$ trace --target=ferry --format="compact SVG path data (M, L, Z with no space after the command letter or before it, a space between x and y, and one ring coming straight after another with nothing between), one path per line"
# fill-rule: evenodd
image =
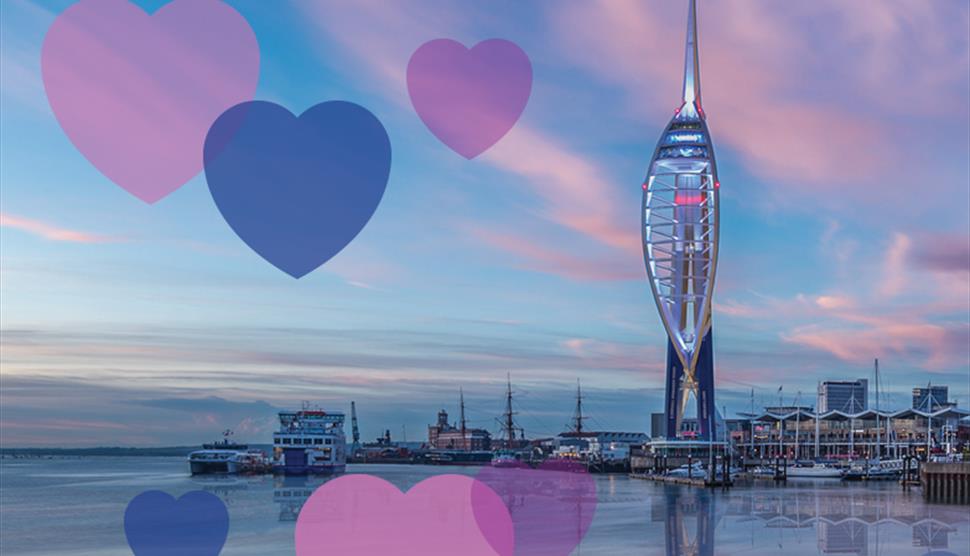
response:
M203 445L203 449L191 452L188 457L191 475L212 474L238 474L267 472L270 468L270 460L263 451L249 449L248 445L236 443L229 440L232 433L229 429L223 433L223 441Z
M313 474L329 475L343 473L346 468L346 440L344 430L345 415L341 412L329 412L318 409L311 409L306 403L300 411L283 411L279 413L280 429L273 436L273 472L292 475Z

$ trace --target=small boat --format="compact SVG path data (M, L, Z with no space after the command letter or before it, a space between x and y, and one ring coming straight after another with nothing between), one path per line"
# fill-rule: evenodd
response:
M426 457L426 461L433 465L446 465L469 466L489 465L494 457L490 451L478 450L471 451L461 450L431 450Z
M834 467L821 463L815 462L810 465L786 466L786 473L788 477L799 478L842 478L843 471Z
M903 468L903 464L902 460L897 459L895 460L886 460L871 462L865 462L854 464L845 473L842 478L849 481L860 480L895 480L901 477Z
M248 450L244 452L239 452L230 458L228 464L229 474L262 474L272 472L272 460L266 453L260 450Z
M521 465L513 452L506 450L499 450L493 456L491 462L491 466L497 468L511 468L520 467Z
M691 466L683 465L668 472L667 476L671 477L698 478L703 478L706 476L706 472L703 466L700 462L694 462Z

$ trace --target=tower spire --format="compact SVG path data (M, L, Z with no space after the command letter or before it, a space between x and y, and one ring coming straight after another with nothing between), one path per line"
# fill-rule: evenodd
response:
M683 94L683 104L680 114L686 117L690 116L697 117L701 111L701 92L697 34L696 15L696 0L690 0L687 27Z

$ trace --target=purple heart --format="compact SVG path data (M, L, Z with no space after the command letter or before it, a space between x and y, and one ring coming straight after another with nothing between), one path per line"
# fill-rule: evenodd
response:
M285 108L270 102L252 100L229 109L216 120L209 132L204 147L206 180L217 207L229 225L248 246L273 265L297 279L323 264L350 243L371 218L384 193L390 171L391 151L389 139L381 122L368 110L351 102L333 101L316 104L297 118Z
M413 54L407 67L407 84L412 103L419 116L432 133L452 149L469 160L485 151L501 139L515 124L526 106L532 87L532 68L528 55L514 43L501 39L492 39L481 42L469 50L460 43L449 39L436 39L423 44Z
M141 493L129 502L124 515L124 529L128 543L135 556L168 556L176 554L183 556L218 556L227 538L229 526L229 516L225 504L219 497L204 491L192 491L183 495L177 500L165 492L154 490Z
M56 17L45 38L41 54L42 75L49 103L61 127L78 150L109 179L145 202L153 203L180 187L203 169L202 147L206 133L213 121L229 107L253 97L259 75L259 50L255 35L246 20L230 6L218 0L175 0L150 15L126 0L81 0Z
M568 556L582 540L589 528L597 505L596 481L582 466L571 462L547 461L534 470L523 465L510 468L485 467L474 478L489 489L481 488L483 496L493 491L504 501L511 515L515 533L515 554L534 556ZM479 519L479 510L473 488L473 506Z

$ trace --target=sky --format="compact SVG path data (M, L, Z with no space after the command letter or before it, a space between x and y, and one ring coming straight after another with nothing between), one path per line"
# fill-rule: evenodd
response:
M232 427L238 440L269 442L277 411L307 402L347 413L355 400L364 440L389 429L394 439L421 440L441 407L457 414L458 389L464 390L470 423L497 432L507 376L511 376L520 426L531 436L554 435L568 424L579 379L592 428L649 432L650 413L661 411L666 338L648 286L639 241L641 186L655 143L680 100L686 1L495 2L411 1L392 2L228 1L251 24L261 48L257 95L298 113L321 101L341 99L361 104L381 119L390 137L393 161L384 200L360 235L331 261L297 281L249 251L220 216L201 174L153 206L140 201L105 178L72 146L50 111L40 76L40 50L46 30L71 1L6 0L0 4L2 32L0 75L0 430L4 446L147 446L199 444ZM885 407L906 407L912 387L944 383L963 408L970 403L970 5L961 0L820 0L809 2L701 0L698 15L703 100L718 157L721 198L721 245L713 316L717 404L729 414L779 402L813 405L818 380L872 378L873 359L879 357ZM467 161L437 140L416 115L408 98L405 73L409 57L424 41L448 37L469 46L493 37L514 41L529 55L535 73L530 100L516 126L486 153ZM135 2L152 12L165 2Z

